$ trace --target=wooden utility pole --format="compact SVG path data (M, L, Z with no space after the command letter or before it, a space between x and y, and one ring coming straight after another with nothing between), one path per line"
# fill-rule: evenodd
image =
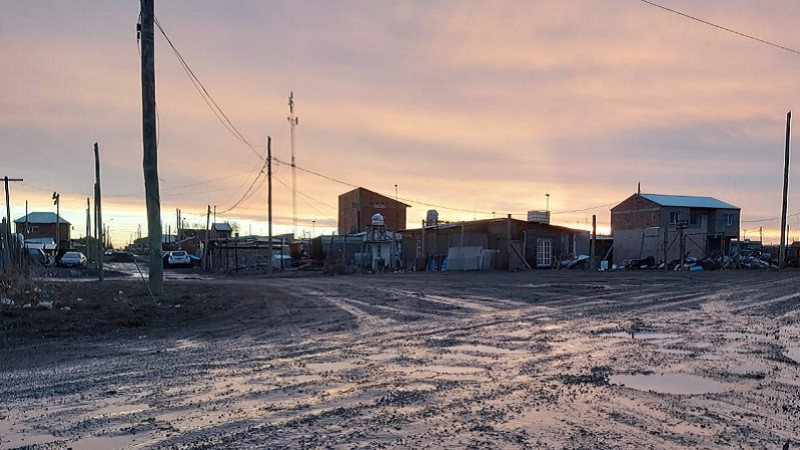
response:
M155 295L163 295L162 232L161 234L160 200L158 181L156 116L155 105L154 42L154 0L141 0L141 73L143 116L143 163L148 224L149 258L149 278L150 288Z
M292 182L292 202L293 224L293 238L297 233L297 207L296 194L297 190L296 181L296 170L295 147L295 128L299 122L294 113L294 109L293 92L290 92L289 103L290 116L287 118L290 124L291 154Z
M9 182L21 182L25 180L21 179L11 179L7 177L9 176L4 176L5 195L6 207L6 231L5 235L6 243L5 250L10 260L12 254L11 250L12 244L12 230L11 232L12 223L10 219L10 203ZM26 222L27 220L27 213L26 215Z
M592 215L592 234L591 238L590 259L590 268L592 271L596 270L596 262L595 260L596 256L597 234L597 228L596 215Z
M91 198L87 197L86 222L86 235L85 239L86 249L85 248L87 260L91 262L92 256L92 250L90 242L91 234L91 213L90 209L91 207L90 203L90 199Z
M267 136L267 141L267 198L268 218L267 216L268 224L268 274L272 275L273 269L273 251L272 242L273 238L272 219L273 221L272 212L272 175L271 152L271 137Z
M512 245L511 238L511 224L512 214L507 214L506 225L507 254L508 264L508 270L512 270L511 261L511 249Z
M60 245L60 194L54 191L52 198L56 207L56 257L57 257Z
M104 281L103 264L104 253L103 249L102 214L102 206L101 183L100 171L99 152L99 147L96 142L94 145L95 169L95 174L96 178L95 185L95 230L96 250L95 255L97 259L97 266L99 273L99 281Z
M207 220L205 232L205 236L203 250L203 263L205 269L210 269L211 267L209 260L210 253L208 248L209 240L209 231L211 210L211 206L207 204Z
M784 178L782 203L781 226L781 230L779 254L779 269L783 269L785 265L786 230L787 222L788 185L789 181L790 147L791 111L787 112L786 127L785 153L784 168Z

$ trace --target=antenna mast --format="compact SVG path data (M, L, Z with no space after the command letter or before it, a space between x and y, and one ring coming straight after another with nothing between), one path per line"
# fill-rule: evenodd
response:
M293 232L293 236L297 236L297 223L296 180L295 146L295 128L298 123L298 119L294 113L294 109L293 92L290 92L288 106L289 104L290 116L287 118L290 124L291 140L291 157L292 179L292 200Z

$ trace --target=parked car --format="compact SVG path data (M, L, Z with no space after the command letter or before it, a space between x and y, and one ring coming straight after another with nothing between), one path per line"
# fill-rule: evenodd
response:
M186 251L171 251L168 255L167 260L167 264L170 266L192 266L192 261Z
M60 258L59 265L63 267L72 267L87 268L87 260L86 256L79 252L75 251L68 251Z
M45 252L41 249L37 248L27 248L27 252L28 260L32 263L38 265L45 266L49 264L49 258Z

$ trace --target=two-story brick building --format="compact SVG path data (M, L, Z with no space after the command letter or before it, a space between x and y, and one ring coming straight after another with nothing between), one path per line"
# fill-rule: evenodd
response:
M405 229L407 220L406 209L411 206L396 200L363 188L358 188L339 196L338 203L338 231L339 235L356 233L365 231L370 224L370 218L376 214L380 214L384 217L386 229L393 231Z
M657 261L670 261L680 259L681 252L699 258L707 257L720 252L727 253L732 239L738 239L741 212L740 208L711 197L647 194L636 193L611 209L611 226L614 239L614 263L620 264L625 260L645 258L651 256Z
M59 248L71 248L71 223L51 212L32 212L14 221L16 222L16 233L21 233L26 239L31 238L52 238L54 242L59 239Z

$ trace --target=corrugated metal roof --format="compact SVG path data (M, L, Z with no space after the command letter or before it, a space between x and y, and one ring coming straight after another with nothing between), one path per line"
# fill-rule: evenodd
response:
M726 209L741 209L712 197L685 196L675 195L645 194L641 194L642 197L664 206L699 208Z
M232 231L232 230L231 226L227 223L215 223L213 224L213 228L217 231Z
M34 224L55 224L57 221L57 217L55 213L49 212L32 212L27 215L27 222ZM26 223L26 217L24 216L14 221L17 223ZM62 217L59 217L58 222L63 224L72 225Z

